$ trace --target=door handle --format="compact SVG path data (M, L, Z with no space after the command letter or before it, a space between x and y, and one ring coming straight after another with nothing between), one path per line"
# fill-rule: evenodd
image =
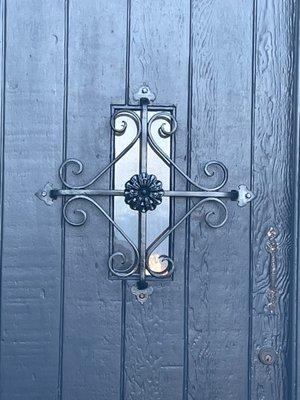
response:
M267 236L268 240L266 246L266 250L269 254L269 287L267 293L268 307L271 313L274 313L275 311L277 300L277 295L278 295L276 286L277 282L277 256L276 256L278 249L278 244L276 239L279 234L278 230L272 226L267 232Z

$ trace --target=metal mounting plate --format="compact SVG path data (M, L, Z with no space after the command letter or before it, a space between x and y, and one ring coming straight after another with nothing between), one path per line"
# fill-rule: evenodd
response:
M49 206L53 204L53 199L50 195L51 190L53 190L53 184L52 184L48 182L42 189L38 190L35 194L37 197L47 205Z
M140 101L143 99L149 100L147 101L149 102L154 101L156 97L156 95L152 92L148 86L144 84L144 85L139 88L138 92L136 92L133 96L133 97L135 101Z

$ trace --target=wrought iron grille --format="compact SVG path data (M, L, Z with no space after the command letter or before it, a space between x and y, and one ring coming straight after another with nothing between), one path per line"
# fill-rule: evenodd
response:
M222 178L212 187L200 184L191 179L157 143L152 133L152 126L155 121L159 121L158 135L162 138L168 138L175 134L178 126L175 116L171 113L164 111L158 112L148 119L149 104L155 100L155 96L147 86L143 85L135 95L133 99L139 102L139 106L124 106L113 113L110 123L113 133L118 136L126 134L127 124L124 119L121 127L116 128L116 120L122 116L131 119L135 125L136 133L133 139L109 164L86 183L79 185L73 185L66 178L66 170L72 166L73 174L79 176L83 171L84 167L82 162L74 158L70 158L63 162L59 169L59 177L64 187L63 189L54 188L52 184L48 183L36 193L37 197L50 206L59 195L67 198L63 206L63 216L66 222L73 226L83 226L87 219L87 212L81 208L75 209L77 217L75 221L69 212L71 204L83 200L93 205L109 222L119 233L131 248L132 260L128 265L125 254L120 251L113 252L108 258L108 267L112 275L121 279L127 279L133 276L137 276L137 283L130 289L141 303L148 299L153 290L147 283L148 276L164 279L172 275L175 265L170 255L160 255L159 259L163 268L159 271L154 270L149 262L149 258L154 251L168 237L196 210L205 205L213 204L219 208L219 221L215 220L215 211L207 211L204 215L204 221L210 227L216 229L221 227L226 223L228 216L228 210L224 200L228 199L237 202L238 206L243 207L256 196L244 185L239 185L238 190L222 191L228 179L228 171L225 165L218 161L208 161L204 167L204 173L208 178L214 176L217 170ZM159 207L164 197L177 198L194 198L196 201L184 215L164 230L147 247L147 213ZM116 189L92 189L91 186L100 180L104 174L110 171L115 165L138 141L140 146L139 163L139 169L133 176L129 176L124 188ZM122 196L127 205L138 213L138 242L134 242L125 231L114 219L94 198L96 196ZM148 145L166 165L184 178L193 190L180 191L176 190L165 190L161 181L147 169L148 151ZM171 129L165 129L168 123ZM165 107L157 107L161 110Z

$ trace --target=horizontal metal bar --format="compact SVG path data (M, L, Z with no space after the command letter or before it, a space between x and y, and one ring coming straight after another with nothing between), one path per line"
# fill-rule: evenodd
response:
M165 190L164 195L168 197L185 197L204 198L208 198L212 197L217 198L229 198L232 200L237 200L238 198L238 192L237 190L233 190L229 192L209 191L166 191Z
M52 189L50 192L50 197L55 198L59 196L73 196L77 195L96 196L124 196L124 190L120 190L98 189Z
M60 196L74 196L78 195L93 196L124 196L124 190L94 189L52 189L49 194L51 198L55 199ZM207 191L165 191L163 196L170 197L178 197L201 198L228 198L232 200L238 200L238 190L233 190L229 192Z

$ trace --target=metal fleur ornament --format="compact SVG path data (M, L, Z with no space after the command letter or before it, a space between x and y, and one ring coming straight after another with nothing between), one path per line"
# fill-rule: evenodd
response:
M156 176L152 174L147 174L146 172L142 172L142 173L132 176L130 180L125 183L124 198L125 196L125 203L129 205L131 209L139 211L144 213L150 210L154 210L157 206L157 205L161 204L164 193L162 186L162 182L156 178Z

